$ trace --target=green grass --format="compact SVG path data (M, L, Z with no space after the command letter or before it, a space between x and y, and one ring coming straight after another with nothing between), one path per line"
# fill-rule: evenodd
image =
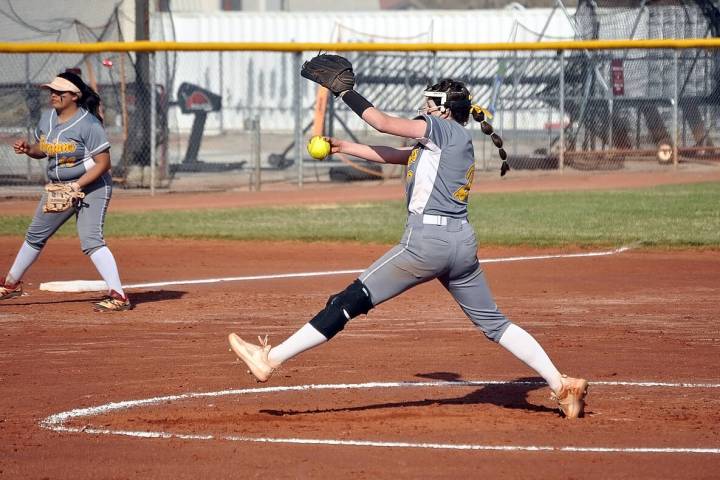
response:
M720 182L690 185L668 186L638 190L530 193L484 194L477 192L471 195L470 218L475 227L480 244L497 245L560 246L564 245L605 246L634 243L662 247L720 247ZM352 241L371 243L392 243L397 241L402 233L405 207L402 201L329 206L311 206L272 208L253 208L135 213L110 213L106 221L106 236L111 237L162 237L247 240ZM0 216L0 235L23 235L30 219L26 216ZM72 221L60 230L59 235L75 235L75 227Z
M703 246L720 247L720 182L690 185L666 186L649 189L633 190L492 195L481 196L473 202L471 217L482 241L489 244L552 246L572 244L581 245L617 245L637 242L649 246Z

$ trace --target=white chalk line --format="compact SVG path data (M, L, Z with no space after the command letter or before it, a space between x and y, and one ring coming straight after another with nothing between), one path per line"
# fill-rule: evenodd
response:
M165 432L143 432L86 428L82 429L63 428L56 431L69 432L80 432L99 435L114 435L144 438L160 438L167 439L174 438L188 440L220 440L259 443L292 444L309 444L339 446L360 446L371 447L458 450L546 452L550 451L565 452L577 452L586 453L590 452L607 453L680 453L713 454L720 454L720 449L706 448L627 448L617 447L525 446L427 443L393 442L385 442L366 440L347 440L300 438L268 438L248 437L229 435L216 436L212 435L180 434Z
M423 387L460 387L494 385L537 385L544 386L545 382L535 381L487 381L386 382L374 382L354 384L316 384L289 386L266 387L190 393L108 403L103 405L76 409L51 415L41 421L39 426L54 431L61 432L127 436L142 438L172 438L194 440L221 440L260 443L297 444L314 444L344 446L365 446L370 447L494 451L540 451L622 453L675 453L720 454L720 448L652 447L589 447L575 446L499 445L399 442L387 442L367 440L347 440L329 439L250 437L233 435L187 434L159 431L134 431L92 428L92 427L71 427L64 425L70 420L94 416L116 411L182 400L236 395L261 394L295 391ZM720 383L690 383L611 381L591 381L592 386L606 386L682 388L720 388Z
M192 285L228 282L266 280L326 276L362 273L364 269L289 273L259 275L212 278L206 279L169 281L123 285L123 289L136 289L162 287L177 285ZM564 258L595 257L613 255L630 250L631 246L625 246L607 251L564 254L554 254L530 256L505 257L485 259L481 261L481 264ZM81 292L104 291L108 289L104 281L92 280L72 280L40 283L39 290L61 292Z

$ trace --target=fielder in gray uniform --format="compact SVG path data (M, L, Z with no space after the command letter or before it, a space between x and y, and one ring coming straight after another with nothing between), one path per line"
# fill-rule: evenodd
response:
M68 182L74 190L84 192L84 197L75 207L63 212L43 212L47 193L43 194L15 261L6 276L0 279L0 301L22 295L22 279L26 271L35 261L51 236L71 217L75 217L82 250L92 261L109 289L107 297L93 305L96 311L119 311L132 309L132 304L123 291L115 259L106 245L103 232L105 217L112 193L112 179L110 173L110 145L98 112L100 101L98 94L74 73L64 72L42 87L49 90L52 109L42 114L34 135L35 142L30 144L24 140L15 141L14 149L17 154L24 154L37 159L48 158L47 175L51 183Z
M433 279L439 280L474 324L491 340L497 342L533 369L547 381L562 413L569 418L582 417L588 384L586 380L561 375L537 341L527 332L511 322L498 310L477 257L477 244L474 231L467 219L467 200L474 176L474 153L471 134L465 127L470 115L485 124L483 110L471 104L469 92L461 82L445 80L425 90L425 104L420 116L413 119L397 118L381 112L354 90L339 92L344 102L368 124L381 132L418 140L416 146L408 148L364 145L329 137L332 153L341 152L375 162L407 165L407 202L408 214L405 231L399 243L368 268L346 289L330 297L324 309L284 342L273 348L263 340L259 346L244 341L234 333L229 334L230 347L246 364L259 381L266 381L282 363L304 351L326 342L343 329L346 322L414 286ZM493 135L491 126L482 124L483 132ZM503 142L497 136L493 141L500 148Z

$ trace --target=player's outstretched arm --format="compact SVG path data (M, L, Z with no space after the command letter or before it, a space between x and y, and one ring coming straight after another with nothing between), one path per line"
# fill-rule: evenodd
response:
M339 96L347 106L372 127L380 132L408 138L419 138L425 135L426 128L425 120L412 120L388 115L375 107L354 89L355 83L355 76L351 62L342 56L329 54L321 54L304 63L300 72L302 76L329 89L335 96Z
M412 148L408 147L371 146L337 139L329 136L328 140L331 145L331 153L342 153L358 157L375 163L398 164L407 164Z
M385 133L407 138L420 138L424 136L427 126L425 120L421 119L409 119L393 116L385 113L373 105L358 93L354 90L347 90L340 94L343 101L359 116L369 125L381 133Z

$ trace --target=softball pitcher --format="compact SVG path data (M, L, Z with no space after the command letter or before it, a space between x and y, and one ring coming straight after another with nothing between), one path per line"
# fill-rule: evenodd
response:
M267 336L259 346L244 341L234 333L229 334L230 347L260 382L265 382L282 363L304 351L326 342L342 330L348 321L420 283L438 279L474 324L491 340L495 341L529 366L547 381L562 413L567 419L582 416L588 384L586 380L561 375L539 343L527 332L511 322L498 310L477 257L477 245L474 231L467 219L467 200L474 176L474 152L471 134L464 126L471 115L482 124L483 132L493 136L493 142L501 149L502 141L485 121L483 111L471 104L469 93L463 83L447 79L430 87L424 93L425 104L418 117L411 119L393 117L380 111L348 85L353 84L351 77L339 82L312 73L314 59L305 64L303 75L329 88L369 125L380 132L418 140L414 147L402 148L371 146L330 138L332 153L341 152L375 162L407 165L406 193L408 214L405 231L399 243L373 264L343 291L331 296L324 309L289 338L274 348L267 344ZM323 58L322 71L329 71L327 58Z
M71 208L61 212L45 212L48 191L43 194L22 245L11 268L5 277L0 279L0 301L22 295L22 279L26 271L36 260L49 239L66 221L75 216L82 250L91 260L109 288L108 297L93 305L96 311L120 311L132 309L132 304L123 291L115 259L105 243L103 230L105 217L112 193L111 163L109 154L110 144L106 135L99 112L100 98L77 74L66 72L59 74L52 82L41 86L49 90L51 104L53 108L43 114L35 131L35 144L20 140L14 143L14 152L38 159L48 158L47 173L50 183L68 183L74 191L83 193L84 197Z

